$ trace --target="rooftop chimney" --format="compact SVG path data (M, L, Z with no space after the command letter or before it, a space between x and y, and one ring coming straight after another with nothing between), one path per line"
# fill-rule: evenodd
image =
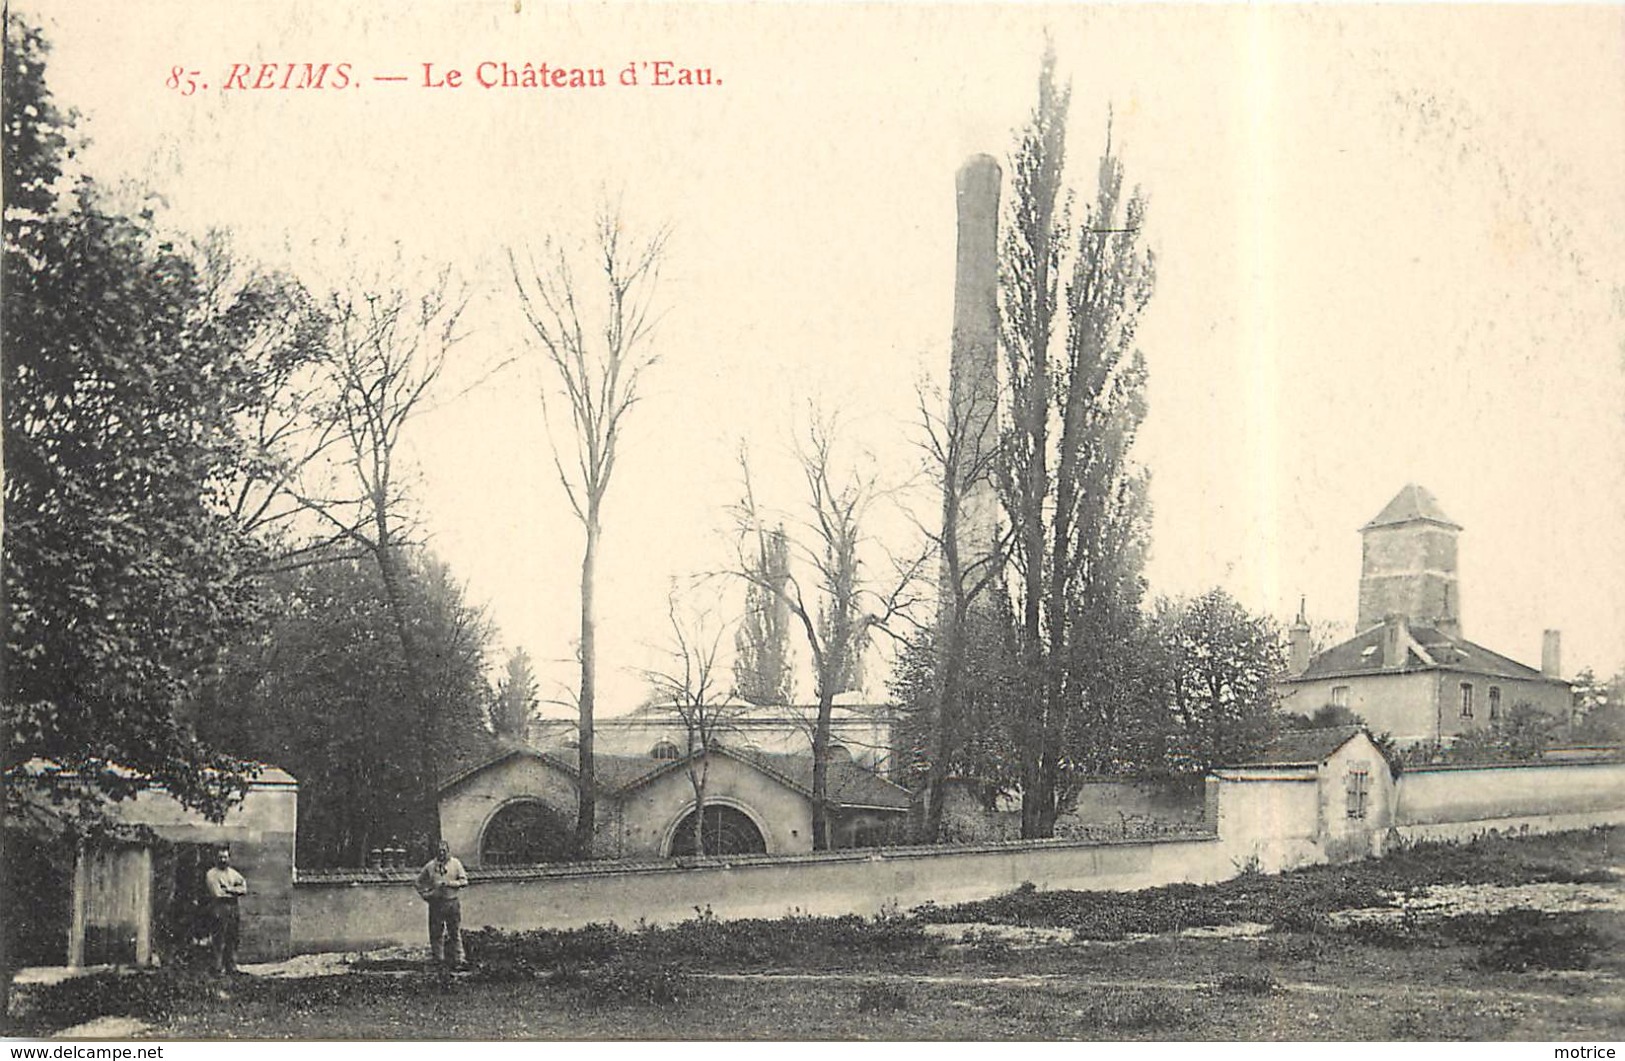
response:
M1290 629L1289 654L1289 675L1295 677L1302 675L1308 668L1312 654L1312 645L1311 630L1305 616L1306 599L1301 598L1299 612L1295 621Z
M1407 625L1405 616L1397 614L1390 614L1384 617L1381 646L1382 663L1383 669L1397 669L1405 664L1408 649Z
M1544 630L1541 659L1541 672L1543 676L1551 678L1561 678L1561 635L1559 630L1549 629Z

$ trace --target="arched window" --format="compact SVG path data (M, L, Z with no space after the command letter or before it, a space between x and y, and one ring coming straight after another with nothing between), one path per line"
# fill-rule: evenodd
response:
M766 845L762 834L748 816L733 807L711 804L704 808L703 842L705 855L724 855L766 853ZM679 825L672 839L670 854L674 856L695 854L695 812L690 812Z
M677 745L668 740L661 740L654 745L650 752L650 757L657 760L675 760L681 758L681 753Z
M572 853L573 831L565 818L540 800L521 800L509 804L500 809L487 825L481 838L480 855L481 866L504 866L525 865L569 860Z

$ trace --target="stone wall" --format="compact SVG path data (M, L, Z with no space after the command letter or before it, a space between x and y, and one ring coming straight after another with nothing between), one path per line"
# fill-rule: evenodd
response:
M1404 839L1454 839L1494 830L1552 831L1620 822L1625 801L1625 761L1561 762L1546 761L1512 765L1410 767L1397 781L1392 827Z
M1354 742L1322 765L1221 771L1206 782L1205 819L1217 825L1211 836L1144 841L1016 841L934 847L568 865L474 872L464 899L464 925L512 930L577 927L593 922L660 924L686 920L704 909L723 919L804 915L873 914L932 901L950 903L994 896L1028 882L1044 889L1130 890L1179 882L1205 883L1226 879L1248 868L1271 872L1374 852L1392 840L1468 836L1492 830L1543 831L1625 821L1625 763L1546 763L1500 767L1424 768L1390 779L1364 743ZM420 943L426 938L424 907L411 888L412 873L354 871L301 875L293 897L293 950L300 952ZM1367 769L1372 787L1364 819L1348 818L1348 773Z

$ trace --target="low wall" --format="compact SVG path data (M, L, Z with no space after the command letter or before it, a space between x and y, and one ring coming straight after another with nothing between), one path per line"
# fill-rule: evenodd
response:
M472 930L488 925L511 931L576 927L595 922L668 924L707 910L721 919L772 918L796 912L809 915L874 914L933 901L946 904L991 897L1029 882L1042 889L1131 890L1181 882L1210 884L1251 868L1272 872L1328 861L1335 833L1326 819L1345 813L1344 776L1309 766L1219 771L1207 781L1204 820L1217 826L1213 834L1199 837L1112 841L1048 840L709 859L658 860L473 871L463 901L463 924ZM1571 763L1412 769L1393 783L1393 800L1373 800L1365 831L1408 839L1459 838L1495 830L1539 832L1625 822L1625 763ZM426 940L426 910L411 887L414 870L301 873L293 892L293 951L354 950L393 944L420 944Z
M1551 832L1625 822L1625 761L1582 762L1549 760L1531 763L1412 767L1398 778L1391 829L1406 841L1466 839L1489 832Z
M1216 837L1173 841L1088 844L1062 841L1022 841L962 848L912 848L639 863L611 863L473 872L462 902L464 928L494 926L509 930L577 927L594 922L669 924L689 919L705 908L721 919L774 918L793 913L812 915L873 914L935 902L950 903L990 897L1029 882L1043 889L1131 890L1175 882L1207 883L1233 876L1239 867L1228 847ZM420 944L426 940L426 912L411 886L413 873L383 871L302 875L295 890L293 948L298 952L349 950L393 944Z

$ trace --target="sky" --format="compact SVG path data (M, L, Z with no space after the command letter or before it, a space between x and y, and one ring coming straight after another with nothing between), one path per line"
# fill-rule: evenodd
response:
M513 298L506 251L583 239L600 203L617 202L629 233L671 230L659 291L658 357L629 423L606 507L600 577L601 715L637 707L664 640L669 586L729 566L740 445L748 446L761 501L793 516L800 502L793 446L815 409L836 413L845 455L897 489L875 512L875 545L910 551L909 511L932 512L917 488L917 385L944 383L952 307L955 169L973 152L1005 159L1032 104L1046 33L1072 86L1068 182L1087 200L1106 133L1150 204L1144 238L1157 256L1157 284L1137 338L1149 365L1149 410L1135 456L1152 473L1153 539L1147 573L1153 593L1192 594L1221 585L1252 609L1353 628L1363 525L1410 481L1426 486L1460 525L1463 633L1511 657L1538 664L1542 629L1562 629L1565 672L1625 664L1625 8L754 4L320 3L59 2L15 6L40 17L54 46L47 73L58 100L81 111L85 169L105 181L136 179L164 197L163 223L185 232L226 229L244 254L322 289L403 261L451 265L473 296L442 401L410 428L413 501L424 535L498 627L500 648L524 647L539 664L547 697L569 699L582 535L554 475L539 395L546 380ZM302 92L224 90L232 64L349 62L353 88ZM472 83L480 62L604 69L604 89L486 89ZM620 86L623 67L662 60L712 73L707 87ZM425 88L424 67L463 71L463 88ZM176 68L206 86L187 96L165 84ZM460 398L461 387L510 357L508 368Z

